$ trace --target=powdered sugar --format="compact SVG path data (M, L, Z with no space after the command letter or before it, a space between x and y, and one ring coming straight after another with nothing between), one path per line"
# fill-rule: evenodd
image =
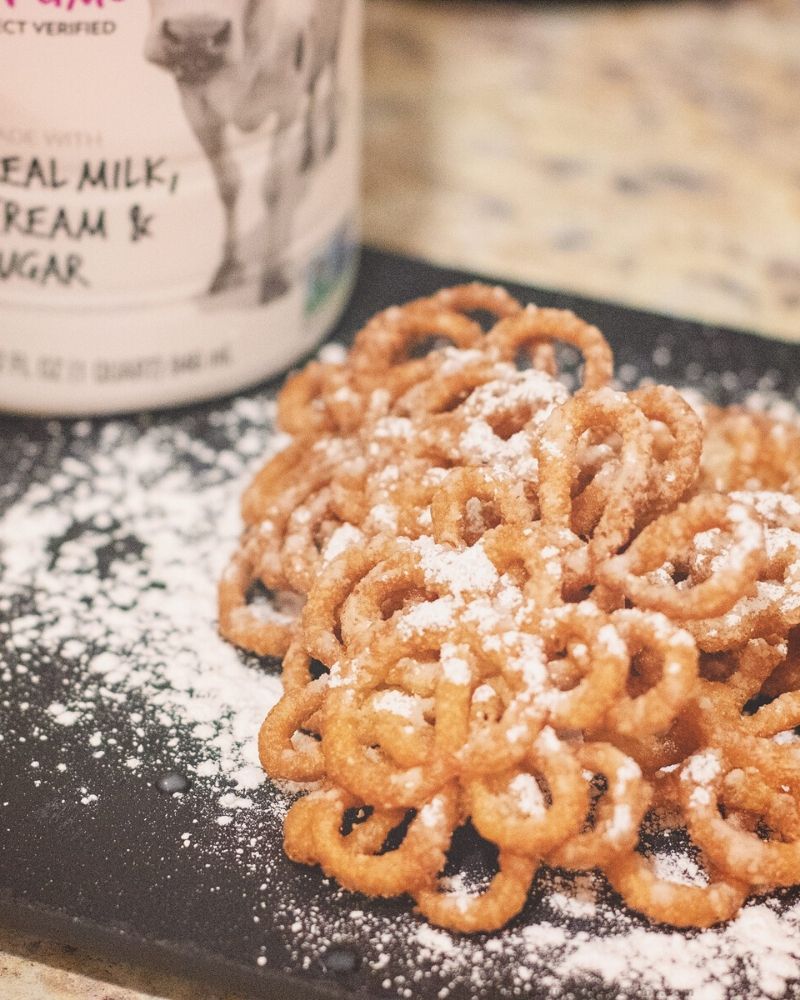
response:
M456 613L463 603L451 597L444 597L431 601L418 603L404 613L398 621L397 629L400 635L405 638L432 630L449 630L454 626L456 619Z
M472 675L469 664L458 647L450 643L443 643L441 650L441 658L442 674L451 684L463 686L469 684Z
M445 584L456 597L468 591L475 592L486 592L491 590L499 580L497 571L479 543L463 550L454 550L437 544L429 536L423 536L410 546L420 555L422 568L427 580L434 584Z
M364 536L359 529L352 525L345 523L340 526L334 531L323 552L323 561L326 563L331 561L344 551L351 546L363 541Z
M800 978L800 902L778 908L776 904L751 902L728 925L691 934L650 926L620 907L601 879L590 874L568 877L558 873L544 873L538 880L536 890L541 903L534 917L498 934L481 939L457 937L406 917L365 915L357 921L373 939L366 957L370 968L392 970L383 987L389 996L433 995L445 1000L449 997L530 997L543 998L613 996L622 1000L683 1000L688 996L705 1000L765 1000L789 995ZM697 885L698 879L689 859L660 870L673 881ZM459 878L448 881L447 890L464 899L477 888L470 880ZM397 964L397 952L391 947L400 939L403 958Z
M521 812L532 818L539 818L545 815L546 807L543 794L533 775L521 771L509 782L509 790L513 795Z
M373 696L371 704L375 710L389 713L419 724L423 723L423 703L420 699L399 690L384 690Z
M265 437L271 428L267 411L262 405L255 425L252 402L244 400L211 418L216 436L230 442L216 449L177 426L118 421L104 424L92 445L68 426L52 425L50 444L64 452L59 462L7 504L0 525L0 609L4 613L7 655L0 654L0 670L9 673L12 654L18 667L34 659L40 672L69 664L69 682L46 710L52 726L89 728L88 742L109 768L152 769L160 765L149 758L145 739L147 726L157 725L178 738L170 764L181 765L183 733L203 742L207 759L196 770L197 778L210 783L219 775L237 775L251 788L262 781L254 740L262 717L280 694L279 680L246 664L216 633L216 581L238 531L237 500L255 464L263 459ZM135 739L126 746L92 723L108 704L121 713L131 698L127 727ZM251 804L240 798L237 809Z
M653 857L653 867L656 877L665 881L690 886L702 886L708 883L707 875L694 859L677 851L672 854L659 853Z
M681 775L681 780L694 786L690 795L690 803L693 807L698 808L709 805L711 798L710 787L720 773L721 767L718 755L713 752L705 752L691 757L683 769Z

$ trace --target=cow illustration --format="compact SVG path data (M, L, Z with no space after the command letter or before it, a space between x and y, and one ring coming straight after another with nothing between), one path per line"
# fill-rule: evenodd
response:
M345 0L150 0L151 21L145 48L146 59L170 71L176 80L186 116L213 169L225 214L225 240L222 260L208 289L212 295L241 284L245 278L236 215L241 185L240 171L228 142L228 129L232 126L246 134L266 126L273 145L263 184L267 234L261 281L261 300L267 303L288 291L287 256L295 210L303 194L311 168L334 149L337 138L337 68Z

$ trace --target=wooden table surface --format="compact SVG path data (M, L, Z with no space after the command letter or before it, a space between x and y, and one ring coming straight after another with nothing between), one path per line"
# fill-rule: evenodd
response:
M800 1L716 3L536 5L369 0L366 47L365 239L374 245L511 278L800 340ZM104 961L63 946L0 929L0 997L4 1000L242 1000L167 976Z

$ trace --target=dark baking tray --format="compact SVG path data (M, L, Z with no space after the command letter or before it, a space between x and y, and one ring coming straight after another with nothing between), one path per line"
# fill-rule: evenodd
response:
M444 985L452 999L517 996L500 962L495 961L488 977L460 976L446 963L428 959L424 975L414 982L415 953L406 935L384 942L386 961L380 970L368 960L372 944L368 924L348 923L348 913L357 909L379 912L384 927L411 919L406 901L369 901L334 892L317 871L297 867L281 857L280 823L266 805L278 793L267 784L259 790L255 807L233 825L251 826L261 848L274 853L266 897L259 876L219 844L220 830L210 822L216 807L195 788L182 797L163 796L153 786L158 774L102 766L90 755L85 732L65 728L61 742L44 742L36 749L42 775L50 776L36 788L30 776L30 747L17 739L31 720L57 697L64 678L51 670L38 686L16 675L0 694L0 733L17 734L0 742L0 916L15 926L120 959L163 966L185 975L270 998L437 996ZM764 387L792 399L800 386L800 348L750 335L561 293L511 285L510 289L524 301L573 309L602 328L615 350L618 371L629 385L648 374L674 384L695 386L722 404ZM466 280L467 275L406 258L366 249L354 297L334 337L345 340L379 308ZM56 469L64 456L58 447L40 449L36 467L24 461L30 445L39 446L52 430L43 422L4 417L0 419L0 516L33 477ZM170 413L122 419L130 427L173 424L215 447L207 416L225 404L216 403ZM271 892L290 892L300 911L306 901L315 925L288 927L278 920L269 901ZM585 980L564 983L560 994L581 998L619 995L615 989ZM88 775L101 794L89 824L85 808L75 804L79 786ZM336 934L300 948L298 941L323 925L330 914ZM196 820L196 850L180 851L179 837ZM0 654L13 671L16 650L0 633ZM525 996L554 996L552 984L539 986L529 982ZM519 921L536 922L539 904L535 894ZM74 765L56 781L56 762L67 756ZM258 925L253 920L254 899L266 900ZM93 421L88 440L98 440L104 421ZM249 394L262 399L264 386ZM735 385L723 372L736 372Z

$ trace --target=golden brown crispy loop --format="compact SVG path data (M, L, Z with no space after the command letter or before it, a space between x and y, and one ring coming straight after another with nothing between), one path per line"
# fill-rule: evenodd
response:
M785 528L793 532L800 532L800 503L796 497L790 493L776 490L742 490L733 492L729 495L731 500L753 508L766 528L771 529Z
M791 690L779 695L767 705L760 707L753 715L741 719L744 729L756 737L772 737L800 726L800 690Z
M456 791L453 787L445 789L422 806L410 824L399 847L381 854L377 853L381 845L376 846L358 835L358 826L347 837L340 832L345 812L358 803L351 797L337 788L313 793L307 796L305 808L309 815L304 835L311 834L312 844L305 852L320 864L327 875L335 877L340 884L352 891L387 897L399 895L431 882L444 863L445 856L458 816ZM390 811L391 820L398 814Z
M607 870L608 880L630 907L656 922L684 928L706 928L728 920L736 914L747 897L747 885L732 878L722 877L712 871L712 881L706 885L688 885L657 877L651 860L632 850L613 861Z
M447 582L434 580L426 573L419 554L407 546L392 546L388 542L386 555L355 584L342 606L340 618L342 639L346 648L353 651L369 641L376 631L415 606L451 596Z
M299 593L306 594L310 591L323 562L327 545L343 523L336 514L332 491L328 486L320 490L307 501L295 509L286 521L280 554L280 562L282 571L291 588ZM356 538L363 537L351 524L347 528Z
M648 781L657 781L664 776L662 769L673 767L697 750L704 740L692 718L686 713L681 713L676 721L666 734L658 736L643 736L625 737L616 732L606 730L601 726L592 732L592 739L612 743L621 751L636 761Z
M320 862L326 874L333 875L345 888L378 896L393 896L403 894L432 881L445 862L445 856L458 818L456 793L453 787L444 789L421 807L412 821L400 847L381 855L364 853L354 844L355 850L348 850L347 839L339 834L343 810L331 799L318 814L318 826L314 833Z
M357 524L364 513L354 502L347 503L353 492L336 488L334 460L338 458L342 463L339 469L346 468L347 449L336 448L328 457L317 446L309 445L309 449L291 470L284 469L279 456L267 463L248 488L243 499L244 520L248 526L241 546L256 550L250 557L258 566L258 576L270 589L293 589L301 593L307 593L319 563L321 550L334 532L344 523Z
M386 539L376 538L364 548L354 547L348 548L324 567L307 601L302 617L303 635L306 650L314 657L330 668L345 652L340 635L342 606L360 580L393 550L393 544Z
M498 930L507 924L523 907L531 884L539 864L538 860L501 851L498 860L498 871L486 889L469 893L441 891L437 888L418 890L414 896L419 912L434 925L461 933L474 933Z
M394 399L403 392L409 383L410 372L403 371L404 365L386 372L383 379L372 379L362 373L360 379L350 366L338 364L323 364L312 361L300 372L289 377L278 396L278 424L285 432L304 438L338 434L355 435L367 419L386 412ZM417 371L426 372L428 365L417 362Z
M284 823L284 848L289 858L299 863L310 865L318 863L314 834L318 810L318 798L325 792L337 795L337 790L328 784L319 789L316 794L302 796L295 801L288 811ZM347 848L357 854L377 854L383 846L388 836L403 820L406 814L405 810L391 810L371 811L364 808L357 811L362 815L353 822L351 831L347 835Z
M433 722L435 718L433 699L423 699L400 688L386 687L367 696L364 701L359 726L359 737L363 746L379 746L384 754L400 767L407 768L422 766L431 755L435 737Z
M409 417L414 423L416 430L426 445L457 455L457 437L467 429L464 421L456 421L459 409L477 388L512 374L511 366L500 366L480 352L470 352L466 358L460 359L458 364L450 365L443 359L428 379L420 380L398 399L395 409L396 415ZM437 434L443 441L436 441Z
M426 760L422 763L406 766L399 764L380 748L362 741L363 715L369 690L376 688L390 667L388 663L371 665L372 675L369 683L352 665L343 667L344 676L335 673L325 705L323 749L327 773L340 785L363 801L381 803L382 807L414 808L422 804L439 791L455 775L456 767L450 748L441 746L435 735Z
M476 666L466 645L457 646L451 643L443 643L440 652L440 671L435 690L435 711L436 719L434 745L439 754L455 762L458 754L462 753L469 737L471 695L475 684Z
M502 362L491 366L481 383L473 386L451 412L459 421L455 427L460 434L457 454L464 464L498 462L501 466L508 457L514 457L526 478L532 481L536 478L533 464L534 446L531 437L544 422L554 407L565 400L567 394L562 385L550 376L537 370L517 371ZM462 369L466 382L479 370L477 366ZM441 416L436 422L447 428ZM440 373L445 376L445 364Z
M578 469L572 489L572 505L570 521L572 530L578 538L590 538L609 502L610 494L619 476L619 463L615 448L606 441L600 440L594 444L590 443L593 438L600 438L604 436L602 431L590 431L587 436L590 442L580 442L579 453L576 458ZM618 435L612 434L611 439L618 441Z
M246 528L240 539L238 555L252 565L255 576L266 589L274 591L287 591L291 589L283 569L281 553L286 521L282 516L276 516L275 520L269 519Z
M295 636L283 657L281 679L284 691L290 692L305 688L312 680L311 672L312 658L308 655L299 639Z
M461 313L486 312L500 319L521 311L522 305L502 286L493 286L479 282L471 282L461 285L439 290L430 298L433 302L446 308Z
M762 639L750 641L740 649L717 657L701 656L701 676L697 682L695 694L685 708L681 720L685 726L696 734L695 752L705 746L718 747L728 756L732 766L740 766L743 761L742 755L752 754L754 759L743 762L747 765L762 760L769 771L768 755L763 752L767 741L755 738L747 731L744 713L745 705L760 692L765 682L780 661L784 651L781 645L776 646ZM707 675L716 676L716 680L709 680Z
M562 342L577 348L583 356L584 368L582 379L584 389L591 390L607 386L613 374L613 356L606 340L598 329L582 320L569 311L550 308L540 308L529 305L520 313L499 322L487 336L487 347L504 361L514 361L522 348L532 352L541 342Z
M761 691L763 697L771 699L781 694L800 689L800 626L796 626L789 630L783 644L776 644L780 655L772 671L762 686Z
M220 634L234 644L260 656L282 657L288 649L296 630L296 620L291 616L269 609L266 605L257 611L248 601L248 594L254 583L259 580L258 567L254 565L252 551L242 549L234 555L220 580L218 587L218 623Z
M326 369L322 398L327 414L328 421L333 424L341 436L359 435L366 421L387 410L394 396L391 388L394 382L394 375L385 379L385 387L376 393L369 383L359 383L348 366L330 365Z
M618 698L625 685L629 663L629 657L625 644L610 620L589 601L578 604L568 604L546 613L541 622L541 627L546 639L547 656L552 662L563 649L576 669L577 677L567 676L571 686L562 691L556 686L541 697L548 708L548 723L558 730L572 730L590 728L597 725Z
M639 607L660 611L682 622L726 613L754 583L765 562L763 528L751 511L719 494L701 494L647 525L636 537L624 554L611 558L598 567L598 579L609 588L619 590ZM666 573L657 582L648 578L648 574L661 569L665 563L685 561L698 535L718 528L730 535L730 542L720 555L709 578L689 587L679 588Z
M365 373L373 382L379 374L392 369L403 372L409 385L412 375L417 379L430 368L426 359L413 357L414 349L428 339L435 338L446 340L460 348L470 348L479 344L483 338L481 326L461 313L429 300L420 300L401 309L391 308L377 316L356 336L349 360L357 379Z
M446 473L445 469L431 466L429 461L418 456L400 456L395 453L392 460L399 463L390 466L364 489L365 507L364 515L358 523L365 535L387 534L394 537L400 536L414 539L430 532L431 515L430 506L439 484Z
M605 743L586 743L575 749L581 764L585 769L606 779L608 788L597 804L594 824L591 829L573 835L548 855L547 862L560 867L578 870L590 869L597 866L606 867L616 858L632 849L638 841L640 824L650 804L652 796L651 788L643 779L638 764L612 745Z
M259 756L262 766L268 775L273 778L301 782L318 780L324 776L324 759L319 742L309 735L305 735L301 730L312 728L311 720L322 706L328 677L321 677L305 686L284 694L265 719L260 729L258 741Z
M571 489L577 474L577 451L580 438L587 430L599 427L619 434L622 439L618 460L619 474L604 497L602 512L596 519L596 526L586 548L579 550L568 561L568 567L580 587L590 580L597 565L621 548L628 540L649 481L652 458L652 436L645 415L623 394L603 389L575 396L554 411L542 428L538 444L539 468L539 499L542 523L547 528L562 531L570 531L572 508Z
M728 771L723 780L720 797L726 809L736 812L740 821L749 818L751 830L762 820L770 830L787 840L797 840L800 836L800 809L795 795L765 778L757 766L734 768Z
M318 435L335 432L339 426L329 411L324 396L334 367L313 361L308 363L304 369L289 376L278 396L278 424L286 433L302 436L311 434Z
M717 617L688 622L684 626L694 635L698 645L704 651L714 653L740 647L751 640L777 635L786 635L792 627L800 624L800 534L784 529L766 529L766 557L755 585L755 593L744 593L727 612Z
M698 650L689 633L672 624L669 619L657 612L642 612L635 608L612 612L610 619L626 646L631 661L644 652L655 658L655 679L644 691L633 696L623 691L606 714L604 722L611 730L623 736L640 738L666 732L674 722L680 710L694 694L698 672Z
M309 802L310 796L305 795L295 801L288 810L284 823L284 849L290 860L307 865L313 865L317 863L316 852L313 836L313 827L315 816L315 804L312 798Z
M642 411L648 419L664 426L668 440L662 435L655 435L656 455L651 471L647 510L639 515L651 520L659 514L672 508L692 490L698 478L703 444L703 426L697 414L675 389L662 385L652 385L632 391L628 396Z
M474 825L482 836L510 853L540 858L581 829L589 808L589 788L582 775L581 765L569 745L558 740L552 730L544 729L524 761L521 769L508 770L495 775L473 778L466 781L466 802ZM549 806L537 782L536 775L541 775L547 784L551 800Z
M723 672L720 676L721 683L716 686L705 679L700 683L697 697L698 709L706 714L708 723L712 720L707 714L709 702L700 700L711 692L711 701L717 701L725 709L741 713L746 703L760 692L766 680L781 661L786 651L784 644L763 639L755 639L746 643L741 647L720 657L723 664ZM704 668L707 672L716 658L707 656L704 660Z
M436 542L460 548L474 544L486 531L500 524L512 525L522 528L531 523L531 508L527 500L511 482L494 476L484 468L458 468L450 471L441 482L433 496L431 505L432 533Z
M436 686L440 678L440 667L437 652L432 651L429 658L407 657L400 656L391 662L384 678L384 683L388 686L395 686L408 693L424 699L431 699L435 694Z
M456 647L449 643L442 646L443 670L451 683L464 683L462 671L465 665L469 673L466 701L461 703L462 718L459 745L456 756L461 773L481 775L500 771L523 760L545 722L546 712L538 699L546 678L542 648L537 642L521 640L515 649L487 649L476 634L468 634L464 645ZM471 693L479 684L494 678L498 680L505 695L501 709L496 718L483 718L479 725L470 711Z
M698 488L703 491L778 490L789 492L800 474L800 430L796 425L738 407L719 408L707 405L703 409L705 440Z
M785 786L796 796L800 796L800 751L792 742L782 743L752 734L759 725L758 712L751 722L744 711L748 700L757 692L780 658L780 653L763 640L754 640L737 657L739 664L737 671L726 681L699 681L697 694L685 712L699 735L695 752L700 752L703 747L712 747L720 752L730 768L756 767L778 785Z
M505 363L490 361L480 352L468 352L469 356L456 364L445 358L431 378L416 385L397 401L395 410L398 415L409 417L413 425L416 452L427 456L430 462L463 466L492 464L524 479L533 490L536 476L535 441L537 430L554 406L566 398L566 389L552 378L538 371L519 371Z
M358 853L373 854L379 853L384 846L388 836L400 825L407 816L407 811L400 809L386 809L369 811L371 807L362 807L357 810L350 831L347 835L348 841L348 848Z
M482 540L483 550L501 575L507 575L516 581L530 605L525 619L526 627L535 630L537 617L546 610L552 609L562 604L563 564L564 549L570 552L571 539L567 538L565 547L560 544L562 537L558 532L547 530L538 522L529 527L521 528L511 524L501 525L486 532Z
M530 687L535 666L526 658L524 663L507 662L497 653L488 653L478 645L441 643L441 661L434 694L434 736L425 764L403 768L392 762L388 755L363 743L358 725L364 711L366 693L382 684L396 664L416 656L427 662L442 639L435 628L429 637L414 633L403 638L390 630L356 658L344 661L332 684L326 704L324 749L328 771L344 786L367 802L380 795L382 801L398 806L413 806L434 792L458 771L481 774L505 768L522 758L541 727L544 713L535 706L536 691ZM496 719L476 725L470 713L472 691L484 680L493 676L502 676L508 697Z
M366 493L369 476L368 464L358 457L337 465L335 473L326 485L330 489L332 510L338 519L343 523L359 526L363 523L369 509L369 498Z
M800 881L800 839L787 842L775 839L763 840L758 834L733 825L730 818L723 818L719 811L719 798L723 779L728 767L726 760L718 750L710 749L690 757L681 770L681 790L687 825L692 838L703 850L714 865L734 878L740 878L755 886L774 885L791 885Z
M241 503L242 517L245 525L257 524L268 517L288 517L297 504L303 501L330 478L329 466L321 458L320 452L314 448L316 437L309 436L297 440L268 460L244 492Z

